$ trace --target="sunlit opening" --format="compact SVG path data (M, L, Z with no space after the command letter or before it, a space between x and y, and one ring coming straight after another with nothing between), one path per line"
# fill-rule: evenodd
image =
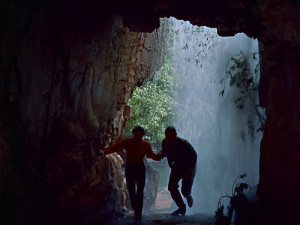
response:
M219 37L216 29L194 26L189 23L172 18L162 20L162 23L169 23L169 42L168 51L164 63L152 81L148 81L146 85L135 89L132 97L128 103L132 109L132 115L126 126L126 135L130 135L131 129L137 125L143 126L147 131L145 139L151 142L154 150L160 151L165 128L170 125L175 126L179 136L189 141L197 151L198 155L197 170L192 192L195 202L192 208L188 209L188 213L207 213L214 214L220 205L224 205L224 214L231 199L221 196L233 196L234 188L241 183L246 183L250 187L245 191L254 195L259 178L259 147L265 122L264 112L258 105L259 61L258 42L242 33L238 34L233 37ZM160 172L157 197L152 209L169 209L175 206L168 192L167 188L170 169L165 159L161 162L147 161ZM145 195L147 191L146 184Z

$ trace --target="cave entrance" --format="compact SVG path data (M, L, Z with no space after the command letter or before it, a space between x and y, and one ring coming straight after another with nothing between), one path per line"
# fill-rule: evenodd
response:
M195 201L194 205L190 212L214 213L217 208L218 200L222 195L231 195L233 182L240 174L247 174L244 181L251 186L253 191L258 183L259 175L259 146L264 126L264 111L258 105L259 57L258 42L241 33L231 37L219 37L216 29L194 26L187 22L172 18L162 20L162 23L168 23L169 31L168 51L164 63L153 79L144 86L135 89L132 97L128 103L132 109L132 115L126 126L126 134L130 135L131 129L137 125L143 126L147 131L145 138L152 143L153 149L159 151L161 147L161 141L164 137L164 129L171 124L176 127L178 136L188 140L194 147L198 154L197 171L192 193ZM158 186L158 193L155 204L151 208L158 209L168 209L174 206L167 190L168 177L170 170L166 161L156 162L149 160L149 164L161 171ZM147 183L145 191L147 193Z

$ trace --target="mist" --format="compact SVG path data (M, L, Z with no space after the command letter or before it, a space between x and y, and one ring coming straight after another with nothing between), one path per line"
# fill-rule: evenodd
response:
M194 206L188 212L214 213L217 208L218 199L224 195L231 195L233 181L241 174L248 174L244 181L254 188L257 184L259 179L259 147L262 136L262 118L264 113L258 106L258 96L257 89L259 78L258 42L244 34L237 34L233 37L218 37L216 29L193 26L188 22L170 19L171 41L169 53L172 57L172 62L175 68L176 83L175 90L175 98L177 103L175 107L175 123L169 125L174 125L179 136L189 141L197 151L198 159L196 175L192 192L194 199ZM250 80L244 81L245 76Z

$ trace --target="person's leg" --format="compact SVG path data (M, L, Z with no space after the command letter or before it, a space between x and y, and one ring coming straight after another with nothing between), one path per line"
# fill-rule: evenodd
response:
M142 211L143 205L144 191L146 175L145 166L146 165L142 164L141 165L140 164L136 170L137 176L136 183L137 181L136 205L136 209L135 212L136 220L141 220L142 218Z
M179 187L178 183L182 177L182 172L179 170L172 169L171 172L169 180L168 189L170 192L172 198L176 204L179 208L179 209L173 212L172 215L176 215L180 214L184 215L186 211L184 202L180 193L178 189Z
M131 205L134 210L135 210L136 206L136 189L135 185L136 181L135 168L131 165L127 164L125 168L125 174L127 186L129 194Z
M195 170L193 170L189 169L189 171L185 171L182 181L182 186L181 191L183 195L187 200L189 207L192 207L193 203L193 199L191 195L191 192L194 179L195 175Z

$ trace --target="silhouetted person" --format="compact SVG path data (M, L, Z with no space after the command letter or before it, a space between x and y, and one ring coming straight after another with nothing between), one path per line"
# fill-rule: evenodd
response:
M169 180L168 189L173 199L178 207L179 208L170 215L185 215L186 211L186 206L178 189L179 187L178 183L182 179L181 193L187 200L189 207L192 207L193 203L193 199L191 195L191 191L194 179L197 160L197 153L189 142L177 136L176 129L172 126L168 126L165 131L165 138L162 142L162 151L158 154L161 158L166 157L169 165L171 169Z
M135 220L142 220L143 196L143 192L145 185L146 174L145 173L144 157L151 158L158 161L162 158L153 152L149 142L143 140L143 136L146 134L143 128L137 125L132 131L134 137L124 139L123 141L119 142L114 145L104 149L103 148L104 154L108 154L126 149L127 161L125 169L125 174L131 205L134 211L135 216Z

